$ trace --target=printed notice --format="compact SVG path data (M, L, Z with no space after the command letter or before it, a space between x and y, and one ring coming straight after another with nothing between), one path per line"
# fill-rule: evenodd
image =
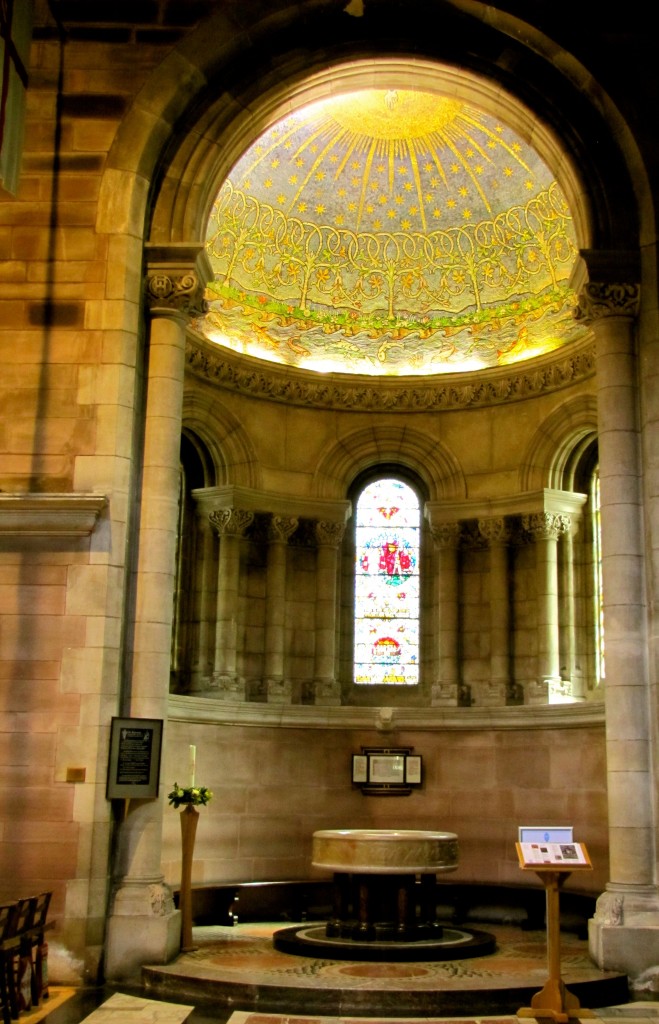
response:
M519 843L520 857L524 867L541 866L558 866L566 868L577 867L591 867L590 861L584 846L580 843L572 842L568 843Z
M153 729L124 727L120 731L116 780L119 785L133 784L142 785L148 784L150 776L153 738Z

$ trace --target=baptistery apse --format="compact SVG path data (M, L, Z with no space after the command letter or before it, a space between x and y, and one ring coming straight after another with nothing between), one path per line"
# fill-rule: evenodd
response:
M522 135L489 110L456 96L421 89L369 88L314 101L277 120L243 153L218 191L208 223L206 245L215 276L208 289L209 311L193 325L207 338L234 351L290 366L323 372L393 376L469 372L510 364L549 352L579 338L584 330L573 317L575 298L569 283L577 252L573 219L565 194L547 164Z

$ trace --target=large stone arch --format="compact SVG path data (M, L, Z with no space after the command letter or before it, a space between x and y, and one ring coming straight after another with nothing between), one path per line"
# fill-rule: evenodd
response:
M579 243L584 248L625 251L638 246L637 209L651 210L647 186L631 132L602 88L597 90L598 107L589 99L593 92L590 73L554 41L511 15L483 3L470 3L468 14L459 0L435 4L431 10L417 0L401 22L399 9L371 0L362 18L351 17L333 0L322 0L314 5L273 2L264 16L245 26L238 12L221 8L189 34L152 75L121 124L108 157L99 200L98 230L113 235L122 234L136 241L145 235L158 244L201 240L208 208L216 187L248 143L288 104L350 86L375 81L378 61L388 62L388 73L422 82L431 62L453 65L452 89L466 89L467 71L481 75L477 101L513 116L516 129L525 133L553 168L576 215ZM140 284L135 259L128 259L128 286ZM634 167L637 195L633 191L625 163ZM570 111L569 135L561 138L566 110ZM515 109L514 96L524 105Z
M450 451L438 441L419 431L410 428L372 425L358 429L334 441L319 458L313 484L315 497L336 500L344 499L353 480L363 471L378 464L395 463L414 471L427 487L429 500L458 500L466 497L466 486L461 467Z

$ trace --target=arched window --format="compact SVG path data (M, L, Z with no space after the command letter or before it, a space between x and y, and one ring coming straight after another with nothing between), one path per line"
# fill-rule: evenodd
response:
M355 519L354 639L353 680L356 685L417 685L419 681L420 616L420 554L421 514L419 498L411 487L400 479L385 477L368 483L360 492L356 502Z

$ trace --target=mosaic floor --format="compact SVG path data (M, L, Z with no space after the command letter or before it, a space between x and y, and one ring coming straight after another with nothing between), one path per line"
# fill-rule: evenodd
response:
M243 925L232 928L194 928L195 950L182 954L170 965L144 967L143 978L146 994L190 1002L247 1011L299 1014L329 1014L336 1016L433 1017L510 1014L530 1004L531 997L543 987L548 977L545 932L526 932L515 926L482 926L496 936L496 951L490 955L462 960L399 963L334 960L292 955L273 949L272 932L282 924ZM589 957L586 942L568 934L561 937L561 978L583 1008L620 1004L628 999L626 977L598 970ZM272 1024L263 1019L248 1024Z

